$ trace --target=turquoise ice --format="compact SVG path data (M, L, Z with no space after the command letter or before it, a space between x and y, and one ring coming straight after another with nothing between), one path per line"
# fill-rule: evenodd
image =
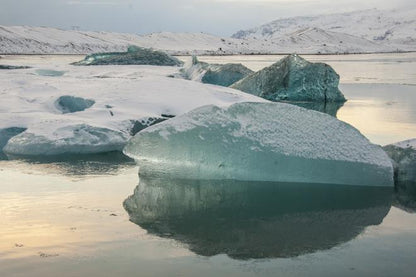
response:
M319 183L374 186L393 186L393 170L391 161L381 147L370 143L360 132L353 127L328 115L283 103L238 103L225 108L210 105L198 108L188 113L150 127L138 133L130 140L123 152L138 162L141 176L168 176L181 179L221 179L308 183Z
M212 64L201 62L194 56L192 58L192 62L190 66L188 66L181 70L184 77L191 80L200 81L203 83L205 83L223 86L229 86L236 82L253 73L253 71L241 64L235 64L231 63L225 64Z
M183 63L178 59L167 54L168 53L147 48L144 48L136 46L129 46L127 52L121 52L99 53L87 55L84 60L74 63L74 65L147 65L170 66L181 66Z
M339 80L339 76L329 65L322 63L311 63L296 54L292 54L284 58L272 65L248 76L232 85L231 87L273 101L298 101L321 102L346 102L345 98L338 88Z

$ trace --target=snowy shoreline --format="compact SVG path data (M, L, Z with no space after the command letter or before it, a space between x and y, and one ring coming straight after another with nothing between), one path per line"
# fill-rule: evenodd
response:
M307 53L295 52L299 55L320 56L338 56L369 55L398 54L416 53L416 51L387 51L385 52L368 52L346 53ZM245 56L284 56L288 55L293 54L293 52L281 53L276 53L272 52L270 53L264 53L242 54L210 54L210 53L194 55L192 54L185 55L179 54L174 54L171 56L180 57L204 56L207 57L211 56L215 57L217 56L220 57ZM74 56L83 56L88 55L87 53L83 54L79 54L63 53L62 54L48 53L37 54L33 53L0 53L0 60L2 56L10 57L15 56L66 56L70 57Z

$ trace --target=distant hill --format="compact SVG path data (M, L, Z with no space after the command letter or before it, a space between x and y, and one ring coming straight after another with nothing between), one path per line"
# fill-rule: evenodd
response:
M289 41L293 39L293 44L296 50L300 47L298 45L299 34L308 32L307 38L311 40L315 45L320 42L327 45L320 51L327 52L333 52L334 48L342 52L350 52L350 49L358 49L362 47L362 50L380 47L386 50L412 51L416 51L416 8L401 10L381 10L375 9L336 14L302 17L294 17L276 20L272 22L247 30L239 31L232 36L232 38L249 40L253 39L266 41L269 43L279 44L284 41ZM300 45L302 50L304 46ZM301 39L303 43L305 39Z
M392 52L399 51L416 51L416 9L382 11L375 9L347 13L305 17L296 17L281 19L247 30L237 32L230 38L201 33L175 33L165 32L142 35L120 33L64 30L47 27L17 26L0 26L0 54L87 54L97 52L126 51L128 45L135 45L163 50L171 54L182 55L257 54L271 54L288 53L311 54Z

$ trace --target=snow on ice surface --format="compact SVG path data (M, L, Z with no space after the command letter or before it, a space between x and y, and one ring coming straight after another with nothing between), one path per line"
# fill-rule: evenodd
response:
M393 186L393 171L390 159L380 147L372 144L355 128L330 116L283 103L239 103L226 108L207 106L196 109L188 113L145 129L132 138L124 149L124 153L135 159L140 167L140 174L144 176L160 175L188 179L226 179L264 181L326 183L356 185Z
M416 149L416 138L412 139L411 139L395 143L392 145L402 148L409 148L409 147L414 149L415 151Z
M284 100L293 101L328 102L345 102L345 98L338 88L339 82L339 76L329 65L322 63L311 63L297 55L289 55L270 66L250 75L234 84L230 87L274 101Z
M13 64L29 64L33 69L0 71L0 82L2 86L0 93L0 130L15 127L28 129L15 139L10 140L5 150L11 155L34 155L29 137L33 137L33 149L48 142L54 150L44 154L54 154L64 151L68 153L91 153L87 146L91 142L91 148L99 152L120 149L121 140L126 143L137 121L152 124L151 118L161 118L165 115L178 115L208 103L223 106L242 101L265 101L259 98L232 89L165 77L178 72L178 68L154 66L113 66L83 67L68 65L77 57L56 58L52 56L45 57L9 57ZM63 113L57 102L63 96L87 99L96 103L85 110L72 113ZM65 75L59 77L41 76L34 74L35 70L46 66L59 71L66 71ZM95 138L102 136L105 138L105 144L96 143Z

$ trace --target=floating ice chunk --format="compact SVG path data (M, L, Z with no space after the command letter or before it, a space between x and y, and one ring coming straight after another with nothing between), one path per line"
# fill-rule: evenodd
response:
M329 65L321 63L311 63L297 55L293 54L286 57L269 67L263 69L239 81L230 87L274 101L286 100L289 101L336 102L345 102L345 98L338 88L339 80L339 76Z
M56 77L63 76L65 73L65 71L60 71L44 69L38 69L34 71L37 75L44 76Z
M380 186L393 186L393 168L390 160L381 147L372 144L355 128L328 115L308 110L292 105L280 103L236 103L227 108L221 108L214 106L205 106L143 130L130 140L125 148L124 153L135 159L140 167L140 175L149 176L164 174L175 178L196 179L225 179L286 182L298 182Z
M95 54L87 55L84 60L72 64L76 65L148 65L171 66L180 66L184 63L178 59L164 52L135 46L130 46L126 52L99 53Z
M232 84L253 73L254 72L241 64L210 64L203 62L198 61L198 59L194 56L192 59L192 64L189 66L182 69L182 73L184 77L191 80L200 81L203 83L205 83L223 86L229 86Z
M219 180L179 180L168 178L149 178L141 177L133 195L127 198L123 204L132 221L152 234L176 240L186 245L196 254L206 256L225 254L237 259L291 257L330 248L353 239L363 231L367 226L380 224L390 209L393 188L331 185L333 184L285 183Z
M27 66L21 66L5 65L0 65L0 69L6 70L19 69L27 69L31 67Z
M395 184L397 193L396 198L401 206L403 206L408 209L416 210L416 139L412 139L385 146L383 148L393 161L394 169Z
M63 113L72 113L86 110L88 108L94 105L95 101L90 99L84 99L84 98L65 95L58 98L55 103L56 107Z
M41 134L32 133L28 130L10 139L3 149L4 153L11 156L41 156L65 154L80 154L97 153L115 151L120 151L126 143L128 136L121 132L112 130L105 128L96 127L83 124L60 127L48 136Z

